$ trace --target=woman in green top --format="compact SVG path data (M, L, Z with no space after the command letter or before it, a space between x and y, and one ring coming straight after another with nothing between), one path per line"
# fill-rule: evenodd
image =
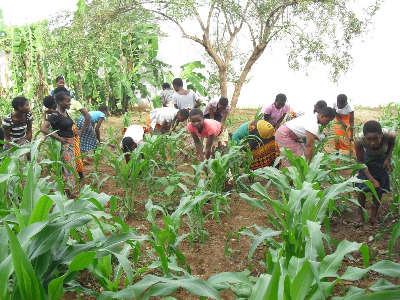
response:
M247 138L249 147L252 152L253 156L251 165L251 169L253 170L267 166L270 166L274 164L275 160L280 154L279 148L275 140L275 130L273 126L268 122L263 120L254 120L245 123L239 127L237 131L232 135L232 139L237 142L240 142L242 139Z

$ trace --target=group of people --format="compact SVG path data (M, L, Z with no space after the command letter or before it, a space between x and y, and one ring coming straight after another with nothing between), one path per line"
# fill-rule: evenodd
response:
M251 170L273 165L283 149L290 149L294 155L302 155L310 162L314 154L314 145L320 138L324 126L336 118L335 131L336 136L335 149L352 150L352 141L358 162L366 164L367 168L360 170L358 178L370 181L376 190L379 199L374 198L370 219L370 223L378 223L377 214L382 194L390 190L389 180L390 160L397 135L381 127L377 121L369 121L364 124L363 131L354 137L354 107L348 103L346 95L340 94L331 109L323 99L314 104L314 112L307 113L291 110L285 94L278 94L274 102L263 107L261 111L262 118L256 118L243 124L230 136L234 142L247 141L242 143L251 149L252 157ZM201 161L214 156L216 151L224 152L229 142L229 134L224 124L231 109L228 99L223 97L218 100L210 100L203 110L199 109L201 102L194 91L184 89L182 79L177 78L172 81L173 91L168 83L163 84L161 95L162 107L151 110L146 119L146 125L131 125L126 129L120 145L128 164L131 154L143 140L145 133L159 133L164 134L175 130L179 123L187 123L186 127L191 136ZM96 111L88 111L75 99L73 94L65 88L64 77L57 77L56 81L57 87L42 101L45 108L45 120L40 129L42 133L61 142L62 151L61 155L63 162L71 166L83 180L83 164L81 154L96 149L101 140L100 127L107 114L107 106L101 104ZM2 124L6 149L12 146L10 142L20 145L32 140L32 125L33 117L30 111L28 99L22 97L15 97L12 102L14 112L4 117ZM75 185L75 177L70 168L63 168L66 194L73 199L72 189ZM364 193L359 193L360 208L356 222L360 225L364 219L363 209L365 206L366 198ZM370 192L369 188L361 182L357 186L361 191ZM288 161L282 160L280 164L284 167L290 166Z

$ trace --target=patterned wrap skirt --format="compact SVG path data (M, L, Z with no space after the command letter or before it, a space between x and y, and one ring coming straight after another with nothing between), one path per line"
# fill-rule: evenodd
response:
M75 156L73 157L78 157L81 155L80 146L80 139L78 135L75 135L74 140L74 150ZM75 163L76 167L76 172L83 172L84 169L83 164L82 158L78 158ZM77 130L77 127L75 123L74 123L72 127L72 130L75 131Z
M349 131L350 125L350 114L346 115L340 115L341 120L347 125L347 129L344 129L340 122L339 122L337 118L335 120L335 136L336 134L335 143L335 149L337 150L341 149L343 150L352 151L351 146L349 141L350 133L350 129Z
M74 169L76 168L75 157L75 138L67 138L65 143L61 144L62 154L61 152L62 159L64 163L70 166ZM72 189L76 184L76 180L73 172L69 169L64 166L62 167L63 177L64 181L69 188Z
M276 132L275 139L278 145L279 149L282 149L284 146L286 149L290 149L293 153L295 155L301 156L304 155L305 146L301 138L300 140L288 127L285 123L284 125L280 126ZM290 164L287 160L283 160L283 166L289 168Z
M376 190L376 193L379 195L390 191L390 183L389 174L387 170L383 166L386 156L385 154L381 155L370 155L364 152L364 157L365 163L368 169L373 178L378 181L380 185L380 189ZM356 183L355 186L361 190L365 192L371 192L370 188L363 183ZM357 178L364 180L368 180L363 172L360 170L358 174Z
M248 128L250 136L254 136L249 140L249 147L252 152L253 158L251 164L251 169L254 170L267 166L273 165L277 157L279 157L280 153L278 145L275 140L275 129L269 122L261 120L255 120L250 122Z
M98 145L98 143L95 131L93 127L95 123L91 120L87 127L86 127L84 132L80 135L79 140L80 138L80 151L81 153L96 149ZM77 128L80 129L83 127L85 121L85 117L84 116L80 116L77 121L76 124Z

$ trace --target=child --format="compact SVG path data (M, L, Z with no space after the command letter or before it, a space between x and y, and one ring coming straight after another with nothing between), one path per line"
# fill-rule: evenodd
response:
M319 128L319 124L326 125L336 117L333 109L329 107L326 107L321 109L318 115L310 114L306 114L291 120L280 126L276 132L275 139L280 149L284 148L292 150L294 155L304 155L309 163L314 155L314 141L320 139L318 138ZM283 163L286 168L291 165L286 161ZM302 143L302 138L306 138L306 144Z
M48 117L48 116L56 110L57 106L55 99L53 96L47 96L43 99L43 103L44 109L43 109L45 117L45 121Z
M204 109L203 114L205 119L214 119L220 122L221 122L222 126L226 125L225 124L226 119L230 111L231 107L229 103L227 98L221 97L218 101L216 100L210 100Z
M279 128L280 124L284 118L285 114L286 114L290 112L290 106L286 104L287 99L286 95L282 94L278 94L276 97L275 102L269 105L264 106L261 111L264 115L264 120L268 122L275 127L275 129Z
M56 79L56 83L57 87L65 87L65 81L64 77L60 76L59 75ZM72 94L70 90L67 89L68 94L70 95L72 99L75 98L73 94ZM56 91L55 90L51 90L50 95L54 97L56 93Z
M335 109L335 113L337 124L335 124L335 134L337 137L335 140L335 150L343 149L342 150L352 151L350 144L353 140L354 116L354 107L348 103L346 94L341 94L337 96L337 102L333 104L333 108Z
M107 105L100 105L97 111L90 111L89 114L91 118L90 123L82 133L80 136L80 149L81 153L96 149L98 144L101 143L100 128L102 123L106 117L108 110ZM76 123L78 129L82 129L85 121L85 116L81 115Z
M78 130L74 122L72 130L75 132L75 157L81 157L80 146L80 142L79 137L84 130L85 130L89 123L91 119L90 115L86 109L76 100L71 97L70 106L68 110L68 113L71 119L75 122L77 121L79 114L81 114L85 117L85 121L80 130ZM76 173L77 171L82 182L84 178L83 170L84 170L82 157L76 160ZM58 86L54 91L55 94L62 92L70 94L67 89L63 86Z
M203 112L198 109L191 110L189 115L190 119L190 123L188 123L187 128L191 135L194 141L201 160L202 161L211 157L214 152L221 149L221 148L225 148L228 144L228 133L226 129L222 129L221 123L215 120L209 119L204 119ZM204 137L203 147L204 145L204 152L199 137Z
M178 124L187 120L189 116L189 112L187 109L183 109L179 110L171 107L163 107L161 108L157 108L152 110L146 119L146 123L149 127L153 129L161 132L161 134L164 134L175 129Z
M2 124L4 131L4 138L6 142L12 142L17 144L21 146L32 139L32 122L34 119L30 111L29 102L25 97L15 97L12 102L12 107L14 108L14 112L4 117ZM11 144L6 144L4 148L12 148ZM29 152L27 156L29 160L30 158Z
M326 101L322 100L319 100L314 106L314 113L317 113L318 114L322 108L327 107L327 105Z
M180 109L189 109L198 108L201 104L201 102L195 92L191 90L187 90L183 89L183 82L181 78L175 78L173 81L173 87L176 93L175 92L172 96L172 104L173 102L175 108Z
M71 127L75 124L68 114L67 111L71 104L71 96L66 92L61 92L56 94L56 101L58 105L57 110L51 113L50 115L40 128L41 132L54 138L61 142L61 149L62 151L61 156L64 163L75 169L75 161L74 142L75 144L74 133ZM62 166L64 181L66 183L65 190L66 193L69 198L76 198L76 195L72 195L71 191L75 186L75 177L73 173L70 169ZM57 133L52 133L49 129L50 125L54 131L58 130Z
M166 83L165 82L162 86L162 90L160 94L160 96L163 107L174 107L173 103L172 102L172 95L176 92L170 88L170 84Z
M357 134L355 144L355 149L357 160L358 162L367 166L368 167L360 170L358 176L359 179L368 180L373 184L379 199L376 199L373 195L373 203L371 211L371 215L369 221L372 224L376 224L379 222L377 216L380 203L383 193L390 191L389 173L391 172L390 160L395 143L396 138L395 134L386 129L382 129L381 125L375 121L368 121L364 124L362 133ZM366 196L364 193L360 192L358 195L358 201L361 207L358 211L358 217L355 224L357 227L363 225L364 217L362 208L365 208ZM357 183L356 187L365 192L371 192L369 188L363 183Z
M143 143L144 134L149 132L141 125L130 125L126 130L125 132L122 140L120 146L122 149L123 153L126 153L125 158L126 163L127 165L130 160L130 153L136 149L139 144Z

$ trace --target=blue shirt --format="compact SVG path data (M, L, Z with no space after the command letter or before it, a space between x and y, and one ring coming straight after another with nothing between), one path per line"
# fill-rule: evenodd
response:
M74 96L68 88L67 91L70 95L71 97L71 99L76 97L74 97ZM54 90L55 89L51 90L50 95L54 97L55 97Z
M91 121L95 123L97 123L98 122L100 118L104 118L105 120L105 116L106 117L104 113L100 111L89 111L89 113L91 117Z

